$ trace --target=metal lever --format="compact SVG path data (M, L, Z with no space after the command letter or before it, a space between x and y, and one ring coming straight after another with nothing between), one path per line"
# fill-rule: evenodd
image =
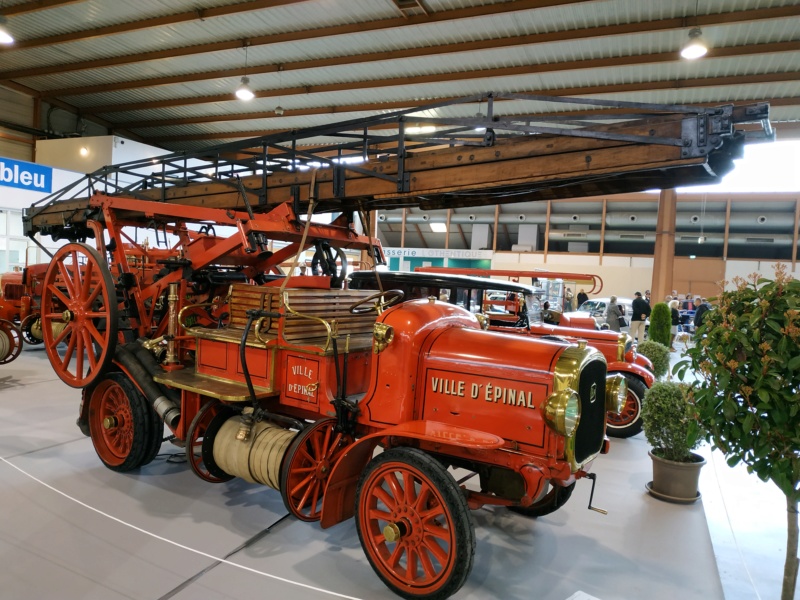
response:
M589 500L588 509L602 514L607 516L608 511L604 509L592 506L593 495L594 493L596 481L596 473L587 473L586 477L592 481L592 486Z

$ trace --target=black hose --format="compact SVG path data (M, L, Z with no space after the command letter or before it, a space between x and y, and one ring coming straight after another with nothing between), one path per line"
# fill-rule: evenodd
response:
M164 395L154 381L152 377L134 354L122 346L118 345L115 350L115 360L123 365L150 402L158 415L173 431L176 427L181 417L180 408L171 400Z
M151 352L137 342L124 345L125 349L130 350L141 363L153 378L158 374L163 374L164 371ZM180 405L180 394L176 391L161 384L157 384L162 393L175 403Z

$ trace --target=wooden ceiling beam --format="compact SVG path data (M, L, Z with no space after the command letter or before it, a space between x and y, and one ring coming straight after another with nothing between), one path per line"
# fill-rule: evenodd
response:
M7 17L14 16L56 8L72 4L76 4L87 0L34 0L26 3L5 7L0 10L0 14Z
M45 97L59 97L91 94L212 80L281 72L337 66L356 65L373 62L425 57L447 54L542 44L554 41L549 34L532 34L519 36L395 50L283 63L242 67L153 78L47 90L41 94ZM533 72L544 72L563 70L562 66L574 63L587 65L579 68L592 68L588 63L597 61L599 67L638 64L642 62L667 62L675 60L675 52L607 58L536 65ZM800 41L783 42L723 48L712 48L705 59L739 56L743 53L762 53L792 51L800 48ZM553 34L562 37L566 34L571 34L569 41L589 39L610 35L597 31L609 28L597 27ZM626 33L642 33L639 23L639 29ZM242 42L237 40L235 47L242 48ZM743 49L759 48L751 52ZM21 77L8 77L15 80ZM659 29L649 29L653 32Z
M94 60L6 71L0 71L0 80L5 80L117 66L127 64L243 48L245 40L232 40ZM655 21L561 31L519 37L519 41L513 41L508 45L504 39L489 40L498 46L571 41L619 35L648 33L685 28L687 24L683 17ZM251 46L300 41L337 35L412 25L414 20L400 18L353 25L324 28L249 38L246 42ZM779 19L796 16L796 7L778 7L698 17L702 26L726 25L761 20ZM530 4L539 4L539 8L548 3L541 1L515 0L503 4L477 8L492 8L491 13L528 10L535 8ZM164 85L185 81L176 77L190 77L186 81L207 79L204 73L134 81L132 86ZM347 56L318 61L301 61L281 66L283 70L335 64L349 64ZM447 19L436 18L437 21L454 20L476 16L475 9L460 9L438 13L431 16L450 15ZM451 44L449 52L460 52L483 47L486 41ZM423 56L424 49L407 49L391 53L397 57ZM371 60L384 60L385 52L360 55L357 62L367 62ZM277 65L263 65L251 68L250 73L271 72L277 69ZM238 70L232 69L229 76L237 76ZM439 46L438 54L444 52L445 46ZM551 0L550 4L565 4L556 0ZM12 49L5 49L0 52L8 52ZM506 11L500 10L507 5Z
M425 16L401 17L293 32L277 33L249 38L247 42L252 46L301 41L339 35L344 35L412 25L425 24L478 17L483 16L588 2L594 2L598 0L511 0L507 2L439 12ZM84 61L4 72L0 72L0 79L14 79L121 65L181 56L187 56L233 49L242 47L242 39L223 41L120 56L105 59ZM137 31L139 21L116 26L120 31L102 32L94 33L90 37ZM59 41L46 41L53 38L41 38L45 47ZM190 13L194 19L198 19L197 12ZM256 1L243 3L243 5L260 3ZM24 47L19 44L14 45L19 48ZM171 24L166 22L161 26ZM290 0L295 2L303 0Z
M555 71L562 72L566 71L605 68L617 68L622 66L676 62L680 60L676 52L626 57L619 57L534 65L526 65L414 76L414 85L514 76L522 76ZM408 77L393 77L380 79L255 91L256 98L270 98L356 90L408 85ZM230 93L203 96L83 107L85 114L98 114L158 109L172 107L225 102L240 102L235 96L232 89ZM715 56L748 56L769 53L793 51L800 49L800 41L778 43L719 49ZM741 76L734 76L727 79L734 80ZM795 79L790 77L782 81Z
M734 76L685 80L653 81L628 84L617 84L613 85L554 89L555 90L539 90L537 94L549 96L566 96L575 97L617 93L672 89L684 89L694 87L710 87L726 85L742 85L794 81L800 80L800 71L766 74L756 74L743 76ZM191 141L211 139L240 139L265 135L265 130L249 130L251 131L224 132L184 135L155 136L146 138L152 143L170 141Z
M50 99L46 102L51 106L82 117L87 120L106 128L110 133L112 130L116 133L121 134L131 139L145 143L144 137L119 125L114 124L109 121L98 116L88 115L83 115L80 109L70 104L57 99ZM13 82L5 82L2 86L29 96L35 99L40 99L38 92L26 86Z
M303 2L308 0L249 0L236 4L189 11L90 29L43 37L17 41L8 51L16 49L27 49L54 45L71 42L91 40L100 37L134 32L159 27L172 26L177 24L195 21L204 21L211 18L226 16ZM51 4L47 8L84 1L86 0L40 0L34 4ZM4 11L8 16L11 9L19 7L10 7Z

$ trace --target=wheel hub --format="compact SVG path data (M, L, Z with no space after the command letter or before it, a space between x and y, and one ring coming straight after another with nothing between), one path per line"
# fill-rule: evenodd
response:
M118 420L116 416L108 416L103 419L103 428L107 430L112 429L118 426Z
M395 523L389 523L383 527L383 534L386 541L391 543L400 541L403 536L407 534L408 530L408 526L403 522L402 521Z

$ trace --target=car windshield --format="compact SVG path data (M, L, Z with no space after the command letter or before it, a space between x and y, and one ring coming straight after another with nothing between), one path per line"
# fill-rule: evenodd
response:
M578 311L583 312L595 312L599 310L603 310L605 307L605 303L594 300L588 300L581 305L578 309Z

